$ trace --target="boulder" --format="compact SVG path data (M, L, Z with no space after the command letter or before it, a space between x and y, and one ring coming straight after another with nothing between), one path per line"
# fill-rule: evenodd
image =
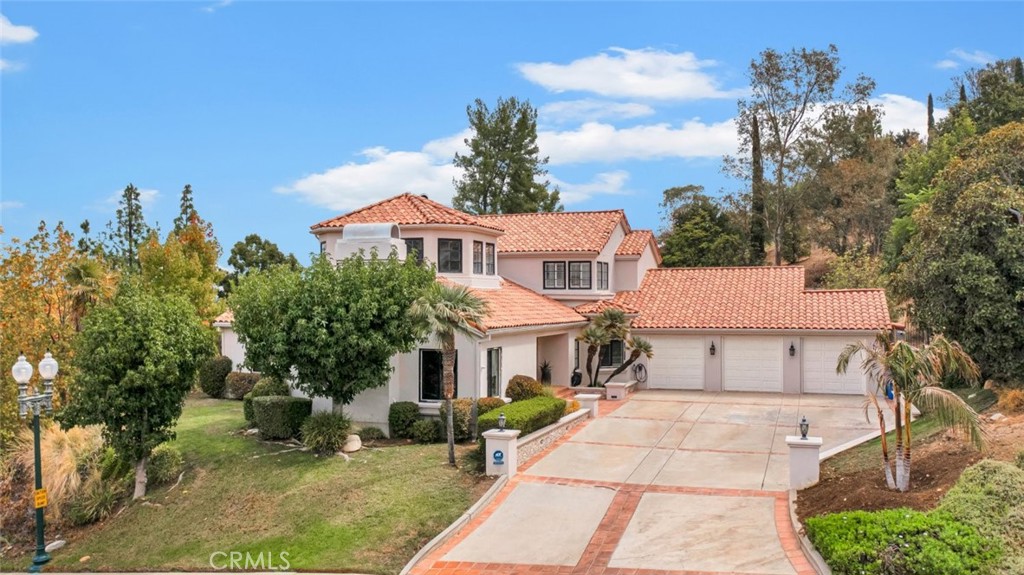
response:
M358 435L352 434L347 436L346 440L342 448L342 453L350 453L355 452L361 449L362 445L361 439Z

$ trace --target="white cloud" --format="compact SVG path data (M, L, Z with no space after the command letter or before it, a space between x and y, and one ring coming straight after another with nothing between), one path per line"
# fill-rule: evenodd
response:
M8 210L20 208L24 207L24 203L17 201L0 201L0 210Z
M570 183L549 174L549 179L552 186L557 186L560 192L560 198L564 204L569 205L581 203L596 195L622 195L630 193L624 187L629 178L629 173L624 170L597 173L589 183Z
M942 59L933 66L938 69L953 69L958 67L959 63L954 60L948 59Z
M16 62L4 59L0 59L0 72L15 72L24 69L24 64L20 62Z
M958 48L949 51L949 54L958 59L969 64L984 65L995 61L995 57L991 54L980 50L968 51Z
M593 122L586 123L574 130L560 131L546 131L538 133L538 142L542 154L549 155L551 165L580 163L597 161L644 160L674 157L679 158L716 157L735 152L737 141L735 122L731 119L721 122L708 124L694 118L677 127L666 123L643 125L620 129L608 124Z
M577 91L591 92L606 97L646 98L660 100L690 100L708 98L733 98L746 93L745 89L721 90L719 81L704 70L718 65L714 60L701 60L692 52L675 53L649 48L635 50L612 47L608 51L562 64L550 62L521 63L516 66L526 79L554 92Z
M7 44L26 43L33 42L38 36L38 32L30 26L20 25L15 25L6 17L0 14L0 44L7 45Z
M233 0L219 0L219 1L207 6L201 8L202 11L208 13L212 13L222 8L229 6L233 3Z
M927 137L927 103L897 94L883 94L871 99L871 105L882 106L884 113L881 122L883 130L898 133L905 129L910 129L915 131L923 137ZM935 120L939 121L948 114L948 109L935 108L934 112Z
M554 102L542 105L538 110L540 118L549 122L558 123L581 121L592 121L611 118L616 119L629 119L652 115L656 111L650 106L642 103L626 102L615 102L592 99L573 100Z

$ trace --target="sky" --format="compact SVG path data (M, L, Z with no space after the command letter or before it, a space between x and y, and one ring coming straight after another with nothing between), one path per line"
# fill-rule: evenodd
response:
M1024 3L699 2L278 2L235 0L199 2L5 2L0 8L0 243L32 235L41 220L74 228L87 218L96 232L113 218L119 193L130 182L141 190L146 221L169 230L184 184L191 184L200 216L211 222L225 253L247 234L257 233L304 260L319 247L308 229L312 224L403 192L421 193L449 205L459 172L451 163L469 133L465 108L478 98L492 106L502 96L528 100L539 111L538 142L567 210L625 209L632 228L659 228L662 190L695 183L715 195L739 190L743 184L722 174L722 157L739 151L733 123L738 101L749 90L748 66L762 50L837 46L847 82L861 72L877 80L874 102L883 106L885 130L924 129L926 95L935 94L939 116L953 77L997 59L1024 55Z

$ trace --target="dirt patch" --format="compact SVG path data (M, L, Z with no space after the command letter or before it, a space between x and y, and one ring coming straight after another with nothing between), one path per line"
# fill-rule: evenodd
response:
M923 511L933 509L958 479L964 469L986 457L1012 462L1018 452L1024 449L1024 414L986 422L984 426L987 434L986 451L981 453L951 432L938 433L914 448L911 470L911 491L904 493L888 490L882 469L880 449L876 461L870 468L841 472L829 462L823 463L821 480L818 484L799 492L796 511L801 520L818 515L853 510L874 510L906 507ZM987 420L994 410L982 416Z

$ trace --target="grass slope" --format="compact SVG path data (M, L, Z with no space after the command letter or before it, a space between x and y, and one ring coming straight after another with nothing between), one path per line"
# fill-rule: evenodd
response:
M131 505L117 517L73 535L66 548L56 553L50 570L209 570L211 554L219 551L271 555L287 552L292 569L397 573L414 553L469 507L490 484L445 466L446 452L444 445L412 446L366 449L353 454L350 463L338 457L318 458L303 452L279 453L287 447L265 443L234 433L244 425L240 402L209 400L190 400L179 423L177 445L185 456L187 469L184 481L176 489L152 489L148 498L153 505ZM87 554L91 558L82 564L79 559Z

